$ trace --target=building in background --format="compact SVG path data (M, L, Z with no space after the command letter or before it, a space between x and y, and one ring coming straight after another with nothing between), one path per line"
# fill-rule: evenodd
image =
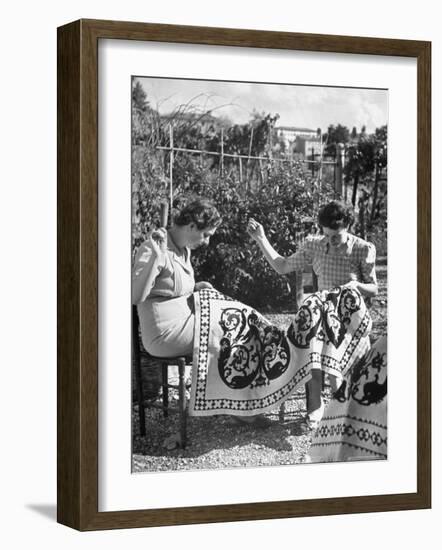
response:
M278 138L284 142L287 152L292 154L297 153L305 157L313 155L319 155L321 151L321 131L308 128L287 126L278 126L276 130Z

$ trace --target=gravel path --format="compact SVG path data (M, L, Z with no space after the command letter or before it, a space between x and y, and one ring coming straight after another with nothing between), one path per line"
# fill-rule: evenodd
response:
M305 411L305 399L304 392L300 391L287 401L283 423L278 420L278 413L265 415L272 423L266 428L261 428L239 424L229 416L195 417L188 417L188 446L184 449L165 450L162 443L176 431L178 418L176 413L165 419L160 410L150 409L146 415L146 430L148 434L144 439L136 435L134 439L133 472L148 471L185 470L283 465L302 463L310 444L310 437L299 433L299 422ZM138 416L135 408L134 413L134 428L138 434Z

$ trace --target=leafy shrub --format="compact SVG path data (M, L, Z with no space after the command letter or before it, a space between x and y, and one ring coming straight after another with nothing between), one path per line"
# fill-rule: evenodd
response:
M204 178L196 178L189 192L212 199L223 217L223 222L212 238L210 245L193 252L193 262L197 279L209 281L219 290L258 308L282 307L292 300L290 288L286 277L278 275L268 264L257 245L248 235L246 231L247 223L250 217L257 219L264 227L269 240L280 254L288 255L296 251L299 242L309 230L309 219L316 216L317 204L331 194L330 190L312 191L313 185L304 175L300 166L294 167L275 165L269 171L265 180L258 186L245 195L243 191L244 184L233 178L210 177Z

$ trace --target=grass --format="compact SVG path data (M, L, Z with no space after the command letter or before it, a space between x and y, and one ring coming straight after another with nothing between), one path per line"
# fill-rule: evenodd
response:
M299 429L299 422L305 414L305 391L300 388L286 403L286 410L283 422L278 419L278 409L266 415L271 421L271 425L265 429L244 425L239 425L228 416L196 417L188 417L188 444L186 448L167 450L162 444L178 430L178 416L173 414L166 419L158 409L148 409L146 413L146 438L139 437L138 414L136 403L133 409L133 456L132 467L134 472L193 470L204 470L226 468L290 465L303 463L311 442L311 436L302 434ZM380 257L377 263L379 294L373 299L370 311L373 319L371 338L373 342L387 331L387 262L385 257ZM282 328L288 328L293 312L281 312L266 315L274 324Z

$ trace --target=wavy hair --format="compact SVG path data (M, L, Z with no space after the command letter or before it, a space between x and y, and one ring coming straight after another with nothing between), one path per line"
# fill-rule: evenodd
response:
M335 230L344 228L348 228L354 223L354 213L352 207L338 201L332 201L320 207L318 214L318 224L323 227L326 227Z
M196 199L185 206L174 216L174 223L179 226L184 226L194 222L198 230L203 230L209 228L215 228L219 226L222 220L220 215L213 203L206 199Z

